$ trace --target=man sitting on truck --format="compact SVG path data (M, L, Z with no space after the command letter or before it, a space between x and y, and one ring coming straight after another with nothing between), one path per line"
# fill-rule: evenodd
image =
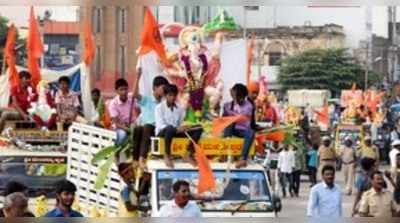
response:
M162 76L156 76L153 80L153 84L152 88L153 94L151 95L140 95L138 91L139 87L138 86L142 71L140 67L137 72L138 78L136 82L136 92L134 92L134 96L137 100L140 107L141 113L139 117L138 117L140 125L143 126L143 131L140 145L138 153L139 161L139 167L142 169L146 169L146 160L148 153L150 147L151 139L155 134L155 108L157 104L161 103L164 96L164 90L165 86L169 84L168 80Z
M31 107L31 103L36 101L38 98L36 91L31 85L31 75L27 70L19 72L20 83L16 86L11 89L11 108L2 110L1 114L0 123L0 134L4 129L6 121L13 120L22 120L29 121L28 109Z
M128 83L125 79L121 78L115 82L115 88L117 95L109 102L108 108L112 122L112 126L115 131L117 135L116 144L120 145L125 141L128 136L128 134L133 127L133 146L132 151L134 159L134 165L137 166L138 165L137 160L135 155L140 145L143 128L137 125L137 119L139 115L140 111L139 105L133 95L128 93Z
M254 139L255 133L253 129L251 129L251 118L254 117L253 114L254 110L252 105L247 98L248 94L247 88L242 84L236 84L231 88L231 93L233 100L225 104L223 110L223 116L227 116L244 115L249 118L248 120L240 122L235 123L225 129L224 133L224 137L228 137L235 136L244 138L244 144L240 160L236 163L236 167L239 168L247 166L247 160L250 149Z
M167 167L173 168L174 166L170 156L171 156L171 149L172 139L175 137L182 137L186 138L187 134L197 143L200 138L202 134L203 130L200 126L195 126L193 127L182 125L185 117L185 111L181 106L177 104L177 98L178 90L177 86L172 84L168 84L165 88L165 97L167 98L156 106L155 111L156 135L160 137L164 137L165 143L165 149L164 160ZM186 161L193 165L197 165L194 159L193 160L194 150L194 144L190 142L187 155L184 157Z

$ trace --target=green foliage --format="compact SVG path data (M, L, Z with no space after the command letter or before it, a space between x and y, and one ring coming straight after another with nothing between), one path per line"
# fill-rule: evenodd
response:
M100 190L105 184L105 182L108 176L108 174L111 168L111 166L113 163L113 156L109 156L106 161L105 161L103 165L100 166L99 173L96 179L95 185L95 189L98 190Z
M340 48L342 49L314 49L308 50L296 55L290 56L280 61L281 66L280 68L279 79L278 79L284 90L293 89L327 89L334 93L338 93L343 89L350 89L353 82L357 83L359 88L364 86L365 71L364 67L356 63L346 49ZM369 85L379 83L382 76L372 71L368 74Z
M92 164L97 164L101 161L105 160L106 159L115 153L116 150L117 152L117 147L116 145L112 145L104 148L96 154L95 155L92 159Z
M100 164L98 173L95 184L95 189L100 190L104 185L109 173L115 157L122 153L125 153L128 159L129 159L132 154L130 150L133 146L133 137L134 131L132 130L128 132L127 137L124 142L119 145L115 145L109 146L104 148L94 155L94 156L91 161L92 164Z

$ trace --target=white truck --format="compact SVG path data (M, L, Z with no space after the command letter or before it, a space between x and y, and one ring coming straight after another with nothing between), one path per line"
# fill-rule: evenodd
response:
M215 192L207 192L202 196L197 195L193 198L200 207L204 217L275 217L281 208L280 200L273 195L267 176L264 169L261 165L253 163L242 169L235 169L233 164L229 164L225 163L211 163L211 167L214 173L217 186ZM155 217L159 216L160 208L165 204L173 200L173 193L172 186L175 181L180 180L184 180L190 183L190 189L193 194L197 194L198 173L198 169L185 162L176 162L174 169L166 167L162 160L152 160L147 163L152 176L151 181L150 199L151 203L151 216Z
M251 162L246 168L236 169L231 162L212 162L211 166L217 183L217 190L213 193L205 194L202 198L196 200L200 207L204 217L274 217L281 210L281 203L279 198L273 195L268 178L262 165ZM94 185L98 172L98 167L91 164L91 160L95 154L103 148L112 144L115 139L115 132L81 124L75 124L69 129L68 160L67 178L77 185L77 199L80 205L89 209L93 207L99 208L105 213L105 217L119 216L120 192L124 185L117 172L114 164L106 181L105 187L100 190L95 190ZM196 194L196 187L198 179L198 169L181 161L176 161L173 169L166 167L162 159L155 158L148 161L148 168L151 175L151 187L147 196L147 210L142 212L140 216L158 216L161 206L172 200L172 184L179 179L188 181L191 185L191 192ZM152 149L153 155L160 155L162 142L157 138L153 144ZM223 145L217 149L214 144L217 140L208 140L211 144L207 145L210 150L219 153L225 149ZM172 152L178 148L183 148L179 145L173 146ZM232 146L236 143L237 139L231 139ZM87 216L90 211L80 210Z

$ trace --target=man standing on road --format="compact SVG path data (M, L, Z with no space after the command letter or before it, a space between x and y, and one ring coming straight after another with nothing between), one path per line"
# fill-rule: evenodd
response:
M356 157L356 153L352 145L352 140L350 137L346 137L344 145L341 150L341 157L343 170L344 178L345 192L347 195L351 195L354 182L355 178Z
M33 216L28 216L26 215L28 206L28 200L24 194L20 192L16 192L10 194L6 196L4 202L4 206L0 211L0 218L5 218L24 217L35 217Z
M396 214L396 210L395 205L393 199L393 194L385 189L384 188L384 180L383 175L380 171L376 171L371 175L372 184L372 188L363 194L359 210L360 216L365 217L391 217Z
M365 158L361 160L361 170L357 171L356 178L355 186L356 188L356 194L353 206L352 216L354 216L357 212L359 204L360 201L364 192L368 191L371 187L371 180L370 176L373 171L375 171L374 160L366 158Z
M324 166L327 165L333 166L335 169L336 165L336 153L334 149L331 145L330 137L326 136L325 135L322 139L322 144L319 148L318 152L319 160L319 168L318 173L321 173Z
M390 161L391 171L393 171L397 168L396 163L396 157L399 152L400 154L400 140L394 140L391 145L392 147L391 152L390 150L389 155Z
M378 148L374 145L372 144L372 140L370 136L366 136L364 140L364 144L362 145L361 146L358 152L359 153L358 157L362 158L360 159L366 158L374 160L376 166L379 166L379 152Z
M289 191L292 198L294 196L293 191L294 191L293 180L293 173L292 175L295 165L295 157L293 151L289 151L288 145L284 145L284 150L280 152L279 156L278 165L278 172L281 188L282 186L282 192L284 199L286 196L286 187L288 182L289 184Z
M335 175L335 170L334 166L329 165L325 165L322 169L322 176L323 182L319 183L312 187L309 198L307 212L307 217L331 217L336 218L342 216L342 200L341 189L334 183Z
M56 184L56 199L57 201L56 208L46 214L44 217L82 217L84 216L80 213L72 209L72 207L75 197L75 193L77 189L75 185L71 182L67 180L62 180Z
M178 181L173 184L174 198L172 202L161 207L159 217L202 217L201 212L199 208L196 203L190 201L190 194L189 183L185 181Z

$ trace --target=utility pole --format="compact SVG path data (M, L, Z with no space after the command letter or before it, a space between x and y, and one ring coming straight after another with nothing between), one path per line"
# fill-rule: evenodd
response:
M370 69L371 61L372 56L373 58L372 49L372 6L370 5L366 5L366 12L365 10L366 16L366 54L365 81L365 85L364 87L366 91L368 87L368 70Z

